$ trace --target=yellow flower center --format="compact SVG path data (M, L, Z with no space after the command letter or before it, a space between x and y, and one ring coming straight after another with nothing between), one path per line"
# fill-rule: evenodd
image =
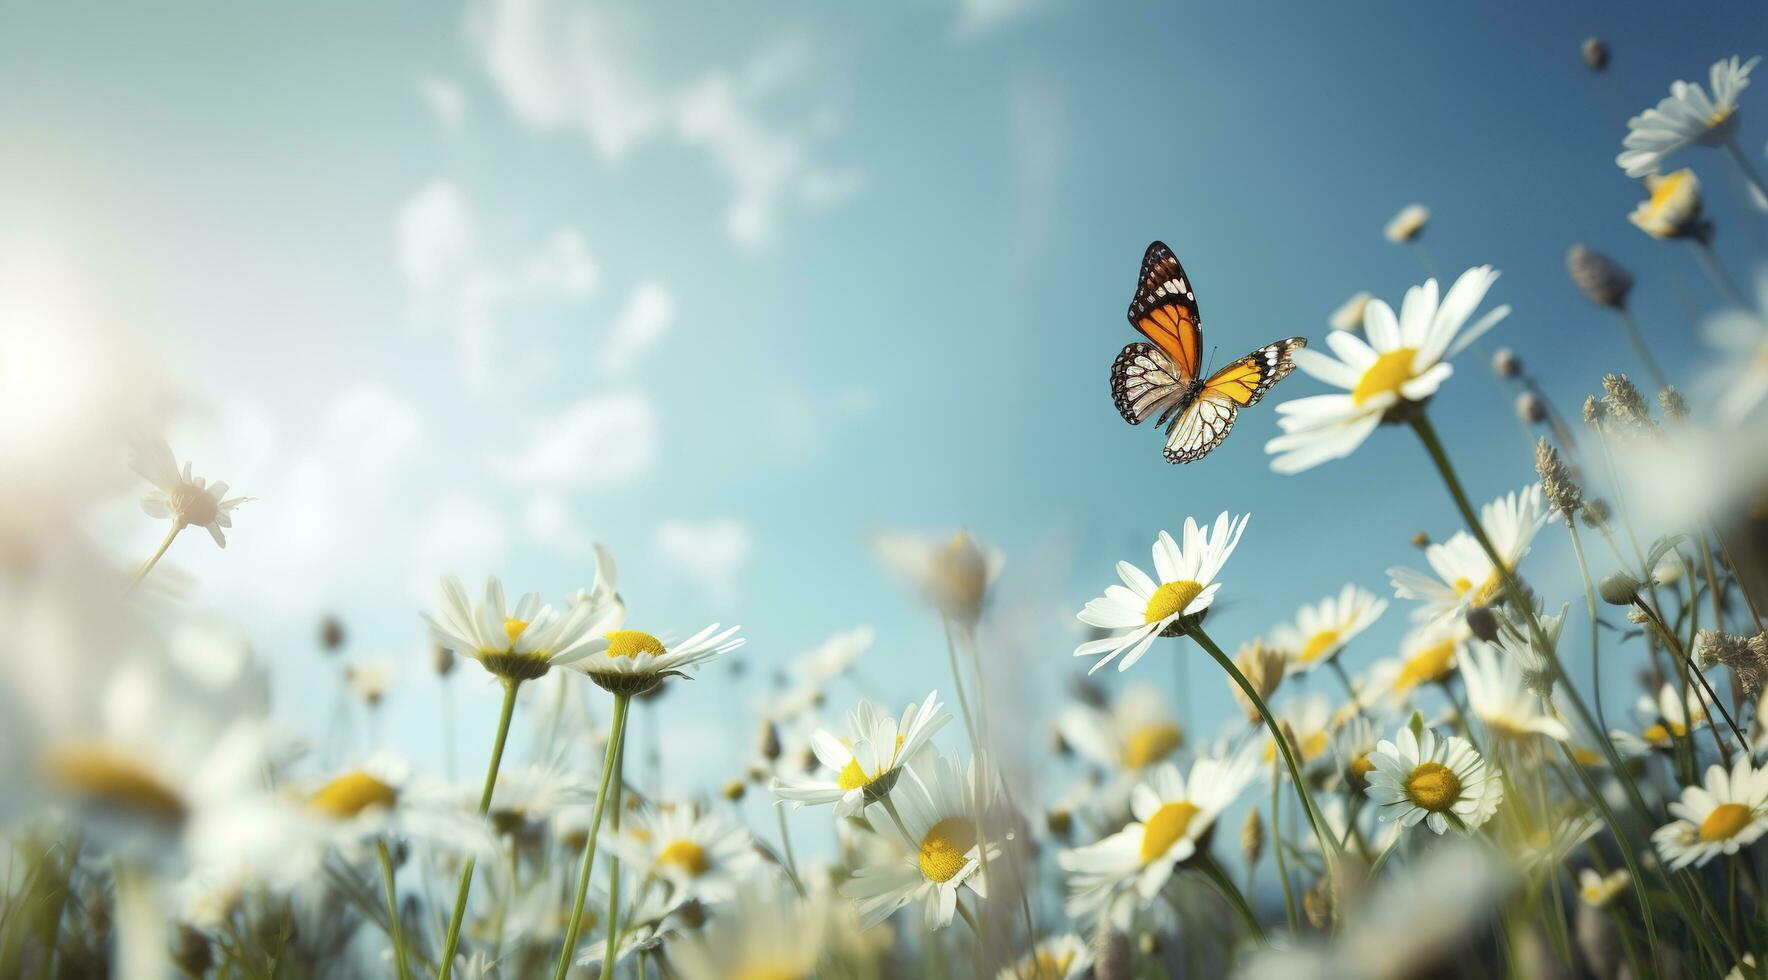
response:
M1711 114L1706 121L1708 128L1715 128L1725 123L1735 112L1735 107L1721 107Z
M1148 863L1167 853L1186 833L1199 808L1190 802L1181 801L1163 804L1146 823L1140 849L1140 856L1143 863Z
M1452 770L1439 762L1424 762L1415 768L1406 780L1405 791L1409 800L1420 808L1436 813L1447 811L1458 801L1462 787L1459 779Z
M169 507L183 524L201 526L207 525L215 521L219 515L218 501L205 489L186 484L180 486L169 495Z
M1652 189L1649 201L1650 209L1654 212L1661 210L1676 196L1692 174L1691 170L1685 168L1666 175L1657 180Z
M49 782L74 795L93 803L138 811L169 823L180 823L188 811L178 793L142 764L109 747L92 744L70 744L51 748L41 760L42 771Z
M1452 639L1428 647L1414 654L1404 662L1393 684L1395 693L1404 693L1424 683L1440 680L1448 676L1456 645Z
M1057 955L1046 951L1038 951L1035 955L1022 963L1019 969L1020 980L1058 980L1066 976L1073 963L1074 955L1071 951Z
M1311 662L1327 652L1333 649L1339 638L1338 630L1327 629L1318 632L1310 636L1298 654L1297 659L1304 663Z
M710 869L710 862L703 848L696 842L684 839L671 842L659 853L658 864L674 865L695 878L704 874Z
M847 791L863 788L871 783L874 778L863 771L860 767L856 759L850 759L848 763L841 769L837 777L837 784L840 789Z
M1753 814L1749 808L1740 803L1724 803L1714 808L1702 822L1698 831L1700 840L1707 842L1726 840L1737 835L1750 824Z
M967 854L977 844L975 828L969 820L959 817L951 817L940 821L930 828L921 842L919 850L919 868L927 880L944 883L956 876L968 862Z
M1122 763L1126 769L1137 770L1158 762L1180 746L1183 740L1182 733L1178 726L1170 723L1158 723L1141 727L1129 734L1125 741Z
M504 622L504 629L508 642L512 647L529 624L529 621L511 617L507 617Z
M1363 753L1354 759L1348 767L1350 774L1357 779L1366 781L1368 774L1373 770L1374 765L1370 758L1368 753Z
M371 807L392 808L397 800L397 790L380 780L363 772L357 771L333 779L309 797L308 805L321 813L339 819L353 818Z
M1472 581L1464 577L1459 577L1452 583L1452 587L1457 596L1466 596L1473 591L1471 604L1476 607L1484 607L1502 590L1502 579L1494 569L1475 592Z
M1351 393L1354 404L1359 406L1383 393L1391 393L1400 398L1399 388L1414 377L1413 362L1418 352L1417 348L1403 347L1382 354L1364 372Z
M1193 580L1182 580L1161 584L1149 599L1145 612L1145 623L1151 624L1182 613L1198 596L1203 590L1203 584Z
M608 645L607 655L611 657L635 657L642 653L660 657L666 650L664 644L653 635L641 631L631 630L613 630L606 634Z

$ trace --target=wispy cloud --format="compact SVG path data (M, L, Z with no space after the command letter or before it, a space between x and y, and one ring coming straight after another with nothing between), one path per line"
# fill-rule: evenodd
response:
M458 131L464 119L466 106L464 91L456 82L434 76L424 76L417 81L418 90L432 113L443 128L451 132Z
M621 375L631 371L640 355L659 340L674 322L676 310L674 299L665 287L654 281L644 281L637 285L616 317L607 342L602 349L600 367L606 374Z
M665 559L704 588L711 602L718 606L729 606L735 601L737 576L750 555L752 540L748 526L734 519L722 518L703 522L669 521L660 526L657 535L657 547Z
M1040 5L1039 0L958 0L958 17L953 31L960 37L971 37L995 30L1034 11Z
M626 481L646 472L654 462L658 441L658 422L651 402L639 392L627 391L588 396L549 416L534 432L526 447L498 465L504 475L517 483L551 489L583 489Z
M633 52L645 50L663 32L651 30L632 13L598 5L569 5L553 0L484 0L468 14L468 34L489 78L518 120L539 130L575 130L606 160L615 161L638 144L672 135L680 144L700 150L731 184L733 200L726 214L726 232L740 245L754 247L770 240L782 209L829 207L858 188L856 173L818 163L811 152L820 128L812 123L787 125L770 118L766 107L779 90L802 82L810 64L809 44L797 39L770 47L740 66L706 71L697 79L681 86L650 75Z

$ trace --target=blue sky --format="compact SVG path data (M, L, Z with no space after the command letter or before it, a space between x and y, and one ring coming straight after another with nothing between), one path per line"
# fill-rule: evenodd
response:
M385 728L419 762L433 757L434 705L417 617L442 570L558 597L588 582L587 542L613 548L637 626L685 632L713 619L745 625L750 686L716 671L666 701L675 771L711 779L735 771L750 731L717 735L730 700L754 701L769 671L839 629L870 622L880 638L861 670L877 695L897 703L947 683L939 630L872 561L865 540L874 529L970 529L1007 552L1000 650L1034 707L1053 709L1072 664L1071 612L1109 581L1115 559L1143 561L1154 532L1227 509L1254 513L1210 628L1230 646L1350 580L1387 595L1386 567L1422 561L1406 539L1454 530L1453 511L1408 433L1384 429L1351 459L1286 479L1267 470L1275 412L1261 406L1207 462L1179 469L1161 461L1157 436L1118 421L1105 384L1143 247L1164 238L1189 266L1218 361L1284 335L1323 336L1328 313L1358 289L1394 301L1422 276L1416 254L1381 239L1386 218L1412 200L1434 209L1426 245L1446 273L1489 262L1504 272L1491 297L1516 309L1485 344L1514 346L1567 412L1611 369L1635 370L1611 322L1573 292L1562 267L1565 247L1582 240L1637 271L1636 307L1659 357L1684 381L1700 367L1689 309L1713 310L1717 298L1686 251L1647 239L1624 220L1640 193L1613 164L1626 119L1720 57L1768 49L1768 21L1621 5L1089 5L1001 0L895 5L572 4L547 0L485 0L469 4L216 5L199 11L20 3L0 11L0 242L57 257L123 328L146 338L184 390L174 449L251 496L225 554L193 536L173 548L196 603L244 621L276 673L284 716L316 732L332 685L312 639L322 611L346 619L354 659L392 661L401 675ZM1483 364L1469 356L1432 409L1472 491L1483 500L1528 482L1527 440ZM1718 154L1693 151L1734 272L1760 239ZM473 767L493 706L489 686L468 675L463 757ZM1559 599L1578 600L1559 541L1543 539L1532 578ZM1399 605L1349 656L1357 667L1392 649L1405 618ZM1614 47L1608 74L1587 71L1577 45L1597 33ZM1759 161L1767 133L1746 93L1740 141ZM118 552L146 553L159 532L130 518ZM1141 676L1169 684L1176 648L1142 662ZM1202 696L1191 727L1210 732L1227 714ZM1323 390L1298 374L1271 401Z

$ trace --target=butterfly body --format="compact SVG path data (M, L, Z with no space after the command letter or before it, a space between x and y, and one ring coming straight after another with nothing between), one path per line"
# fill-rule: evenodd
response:
M1307 344L1305 338L1291 338L1261 347L1205 378L1200 371L1201 332L1200 317L1189 277L1167 245L1156 241L1146 250L1136 293L1128 312L1129 321L1151 341L1126 344L1112 365L1111 381L1114 403L1123 418L1133 426L1153 417L1167 432L1164 456L1174 464L1199 460L1225 439L1241 408L1251 406L1293 369L1292 354Z

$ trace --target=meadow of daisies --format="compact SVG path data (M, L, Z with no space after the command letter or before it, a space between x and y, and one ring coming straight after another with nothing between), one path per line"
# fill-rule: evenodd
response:
M1747 290L1711 247L1714 227L1768 222L1762 155L1734 138L1755 58L1726 58L1631 120L1616 165L1642 183L1631 222L1667 250L1691 250L1721 302L1686 327L1716 353L1704 394L1669 386L1628 306L1635 274L1582 244L1565 256L1570 283L1613 323L1603 384L1580 405L1553 405L1504 336L1503 280L1490 266L1436 274L1424 206L1406 207L1384 229L1394 247L1416 251L1425 280L1394 299L1351 297L1270 398L1281 432L1266 444L1271 482L1317 466L1346 466L1371 439L1409 444L1437 478L1407 491L1436 498L1453 534L1414 538L1418 557L1379 593L1352 582L1253 636L1217 632L1209 611L1271 572L1237 560L1236 547L1261 528L1247 513L1177 515L1096 581L1096 596L1074 611L1080 644L1050 638L1017 656L1075 676L1072 698L1055 719L1008 716L978 642L1004 555L968 534L878 535L875 554L944 628L947 667L912 704L861 700L851 680L873 641L868 629L839 634L792 665L793 686L726 736L751 745L748 770L727 783L659 797L627 744L648 699L742 661L742 630L718 624L666 633L629 619L614 555L600 548L571 593L540 595L520 575L443 579L422 619L443 685L468 678L500 692L495 728L444 727L444 742L488 748L488 768L450 781L359 745L337 713L317 743L288 736L242 629L184 615L164 555L253 533L251 489L225 483L226 460L187 460L154 433L127 433L134 497L164 534L156 551L125 566L64 507L17 510L0 522L0 612L7 627L0 737L8 852L0 882L0 976L785 978L1292 976L1748 977L1768 947L1768 767L1759 703L1768 674L1768 573L1762 416L1768 396L1768 276ZM1433 395L1467 383L1495 388L1534 435L1534 481L1492 500L1471 499L1432 420ZM1171 709L1150 669L1171 658L1193 658L1201 690L1239 706L1221 730L1203 732ZM1029 742L1086 776L1056 792L1033 792L996 762L1002 746ZM1536 588L1531 548L1563 534L1583 585L1562 595ZM1398 646L1356 671L1342 654L1384 616L1408 624ZM372 717L389 678L359 665L342 690ZM93 658L70 677L33 659L71 649ZM1702 183L1731 182L1744 208L1706 207ZM349 624L322 620L321 647L340 649ZM1113 696L1086 678L1105 669L1127 675ZM1607 50L1594 39L1582 51L1591 71L1606 70Z

